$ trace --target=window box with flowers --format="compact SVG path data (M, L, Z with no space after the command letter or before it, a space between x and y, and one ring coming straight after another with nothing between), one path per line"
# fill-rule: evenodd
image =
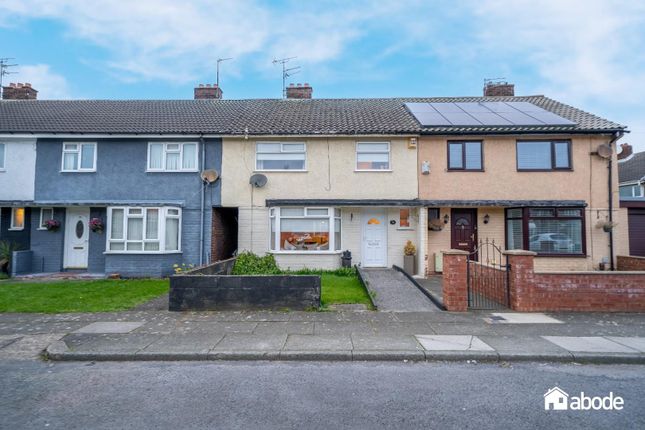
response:
M59 221L55 219L49 219L43 222L47 231L50 231L54 232L59 230L61 225L60 221Z

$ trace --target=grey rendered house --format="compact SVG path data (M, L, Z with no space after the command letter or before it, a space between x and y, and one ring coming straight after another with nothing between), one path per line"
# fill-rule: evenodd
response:
M56 272L73 270L129 276L162 276L172 273L174 265L198 265L210 260L210 229L212 208L220 203L220 181L212 181L212 174L221 170L221 139L205 132L208 125L193 118L209 116L207 100L161 101L59 101L5 100L0 103L0 139L2 143L4 176L0 176L0 204L2 208L2 239L18 242L23 250L14 266L22 273ZM203 172L211 172L211 182L202 179ZM17 153L28 153L29 157L20 157Z
M629 255L645 257L645 152L639 152L618 163L619 174L620 206L627 209L628 216L629 240Z

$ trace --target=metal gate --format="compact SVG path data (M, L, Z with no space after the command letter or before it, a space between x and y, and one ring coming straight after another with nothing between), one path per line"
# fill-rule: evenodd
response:
M468 255L467 265L468 303L469 309L501 309L508 308L510 303L510 297L508 285L509 273L507 258L500 247L495 244L494 240L489 242L488 238L484 241L479 241L474 251Z

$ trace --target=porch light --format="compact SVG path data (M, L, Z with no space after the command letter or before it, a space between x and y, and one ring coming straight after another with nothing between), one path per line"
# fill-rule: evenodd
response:
M484 224L488 224L490 220L490 218L489 214L485 214L485 217L484 215L483 220Z
M449 220L449 215L447 214L445 214L443 218L444 224L448 224Z

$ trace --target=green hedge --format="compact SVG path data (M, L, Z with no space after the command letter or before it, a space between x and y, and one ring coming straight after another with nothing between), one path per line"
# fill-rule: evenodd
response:
M349 277L356 276L356 270L353 268L341 268L333 270L312 269L288 270L281 270L278 266L273 255L269 254L262 257L250 252L243 252L238 256L232 271L232 275L272 275L285 274L308 275L320 275L327 274L344 277Z

